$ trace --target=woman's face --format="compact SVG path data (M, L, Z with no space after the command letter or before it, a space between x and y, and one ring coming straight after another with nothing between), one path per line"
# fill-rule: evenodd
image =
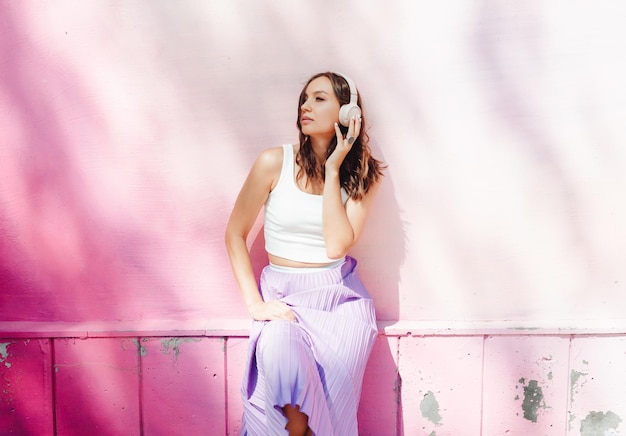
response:
M308 136L324 138L326 137L330 140L335 134L335 124L338 120L340 104L333 90L332 84L329 78L322 76L311 81L305 90L304 100L300 108L300 121L302 133Z

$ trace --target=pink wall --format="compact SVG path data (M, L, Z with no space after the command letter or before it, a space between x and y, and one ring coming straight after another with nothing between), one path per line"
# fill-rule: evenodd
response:
M379 336L366 371L359 414L359 434L364 436L511 435L588 436L624 434L626 378L626 337L571 335L522 334L492 330L489 334L447 335L436 334ZM83 435L236 435L240 434L242 406L239 390L247 344L245 337L169 336L134 336L130 334L113 337L30 339L0 339L0 434Z
M386 181L365 237L354 253L361 259L363 275L375 296L380 319L447 320L512 320L522 324L558 320L571 325L595 319L623 319L626 302L624 267L626 260L625 132L626 64L616 53L626 35L619 19L626 11L610 2L587 4L461 1L453 4L404 1L390 6L377 2L318 3L297 6L292 2L79 2L7 1L0 5L0 51L2 58L0 93L0 203L2 242L0 248L2 320L112 320L193 319L245 317L222 245L224 225L238 190L255 156L264 148L295 140L295 101L303 81L317 70L332 69L351 74L361 89L377 154L390 164ZM259 241L255 240L257 264L263 264Z
M372 368L380 369L381 381L363 392L369 406L381 394L397 393L379 422L401 415L403 405L420 403L429 391L450 404L465 400L425 388L417 371L432 372L432 386L442 386L434 369L453 359L475 370L478 361L494 375L469 386L449 367L451 389L484 391L483 404L520 409L515 397L528 383L512 388L511 380L535 380L553 387L554 416L567 408L580 422L592 411L613 410L625 420L624 396L609 390L610 381L586 378L593 401L568 404L568 384L588 373L584 363L596 352L621 363L624 341L598 342L587 334L623 336L626 332L626 147L626 92L623 50L625 7L608 0L586 3L526 1L385 2L195 1L0 1L0 338L0 369L5 345L24 358L12 370L44 375L27 381L49 393L51 360L37 360L39 351L71 366L74 353L96 356L96 360L130 369L137 356L101 348L102 342L78 342L61 353L67 337L103 336L113 342L125 330L147 338L178 336L202 337L209 344L192 359L224 358L218 341L245 335L246 319L222 243L226 219L249 167L262 149L295 140L296 98L304 81L313 73L330 68L350 75L362 91L375 153L389 164L386 180L362 242L354 249L364 280L374 296L383 334ZM484 339L494 330L532 333L512 342ZM560 379L549 380L543 357L559 356ZM257 269L264 264L261 239L256 232L250 240ZM500 435L497 406L481 425ZM167 362L155 356L142 370L166 373ZM404 412L406 429L425 425L414 410ZM479 361L460 354L466 336L480 355ZM543 337L573 333L582 336L577 343ZM131 408L120 422L139 426ZM505 350L512 357L528 351L528 358L500 360ZM18 410L52 410L26 402ZM525 368L538 364L544 372L531 376ZM223 370L216 386L236 374ZM436 339L402 341L412 334ZM399 371L404 375L402 391L395 385ZM65 395L58 410L72 410ZM127 398L116 390L111 398L124 402ZM59 426L73 416L57 415ZM3 380L21 378L12 371Z

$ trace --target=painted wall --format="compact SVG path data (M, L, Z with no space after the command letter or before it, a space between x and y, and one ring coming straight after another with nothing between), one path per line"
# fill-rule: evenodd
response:
M1 1L0 6L0 241L0 319L49 321L191 319L245 317L222 244L225 222L248 169L261 149L295 140L296 99L304 81L318 70L332 69L351 75L361 90L375 153L389 164L386 181L366 235L353 254L361 260L362 274L375 297L380 320L502 320L577 323L595 319L623 319L626 306L626 194L626 128L626 58L622 54L626 8L615 2L412 1L382 2L194 1L56 1ZM251 238L257 266L263 265L262 240Z
M626 128L625 6L609 0L591 2L490 0L359 2L227 1L36 1L0 0L0 339L0 408L2 431L69 434L74 420L116 431L118 424L133 434L166 428L166 411L193 412L195 416L174 416L181 426L237 430L239 406L236 395L247 317L231 274L223 243L224 226L243 180L260 150L296 140L296 99L307 77L321 70L336 70L352 76L361 91L375 154L388 163L387 176L363 239L352 253L361 261L361 274L375 299L381 332L364 385L361 420L365 435L393 428L400 434L459 434L459 427L473 434L594 434L623 431L626 408L623 372L626 328ZM250 240L257 271L265 264L260 220ZM193 390L200 403L184 406L180 386ZM78 403L85 413L74 415Z
M553 335L488 334L462 336L420 335L379 335L366 372L359 414L359 434L363 436L507 436L617 436L625 434L626 393L626 337ZM242 407L239 390L248 338L195 336L177 337L134 336L130 334L119 337L0 339L0 434L73 435L240 435Z

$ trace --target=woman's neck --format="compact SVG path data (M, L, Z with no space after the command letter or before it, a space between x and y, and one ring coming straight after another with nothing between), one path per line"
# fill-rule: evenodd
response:
M312 149L317 161L320 166L324 163L328 155L328 150L330 143L330 138L313 137L308 137L311 144Z

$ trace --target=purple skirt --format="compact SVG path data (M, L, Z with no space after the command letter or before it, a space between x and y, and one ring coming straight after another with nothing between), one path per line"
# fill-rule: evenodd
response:
M264 301L278 299L291 306L297 318L297 322L281 321L254 321L251 329L248 356L242 387L242 395L244 407L242 435L259 436L289 434L285 428L287 421L282 411L284 405L300 406L300 411L309 416L309 426L315 435L326 436L336 435L341 436L358 435L357 414L364 371L377 334L374 306L371 298L357 275L357 261L347 256L346 261L337 267L310 272L288 272L275 270L269 265L263 271L259 282Z

